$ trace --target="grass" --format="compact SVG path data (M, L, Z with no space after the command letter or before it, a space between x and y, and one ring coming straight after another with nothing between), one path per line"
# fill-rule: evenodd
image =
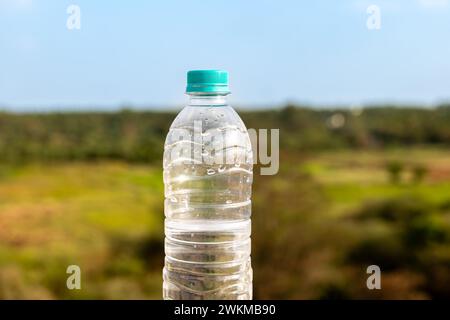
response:
M30 286L26 291L34 298L34 292L40 292L43 297L53 297L59 294L71 296L73 292L64 291L67 264L86 266L86 276L92 278L93 287L81 291L88 296L97 296L104 291L95 286L104 282L100 276L108 270L114 270L111 280L125 271L110 263L113 255L120 255L120 263L133 269L134 278L118 280L121 286L140 284L150 286L146 281L136 281L136 276L154 280L150 287L160 287L160 269L157 277L153 274L150 278L145 267L145 257L137 257L131 253L126 253L126 244L118 248L122 242L129 242L132 248L161 237L162 206L160 197L163 191L161 171L156 168L119 163L73 164L57 165L32 165L16 169L0 182L0 272L17 265L12 285L20 288L22 281ZM149 292L140 287L141 297L160 298L160 290ZM126 292L117 291L113 297L120 298L128 297ZM0 284L0 296L2 287L8 284Z
M301 165L300 170L309 174L319 183L331 204L332 212L336 214L348 212L357 207L363 202L375 199L386 198L408 195L424 198L433 203L440 203L448 200L450 195L450 151L438 149L395 149L382 152L378 151L360 151L326 152L314 156ZM391 161L399 161L404 164L405 168L399 183L392 183L389 178L389 174L385 166ZM417 163L427 168L427 174L421 183L413 182L412 169Z
M163 194L162 171L160 167L116 162L85 163L33 164L17 167L0 166L0 298L68 298L86 298L123 299L134 298L161 299L161 270L163 262ZM267 214L274 212L278 214L276 230L288 230L280 213L294 215L309 201L322 202L310 196L323 195L327 203L321 204L328 215L338 218L358 208L371 199L382 199L411 194L437 204L450 201L450 151L431 149L398 149L396 150L365 152L345 151L326 152L313 155L284 173L293 180L280 177L264 177L264 185L257 186L254 196L255 207L269 207ZM82 272L82 291L71 291L66 288L66 267L72 264L80 265ZM406 168L399 183L392 183L386 170L386 163L394 160L404 162ZM412 182L410 167L418 163L424 165L429 170L421 183ZM294 194L302 197L297 204L285 203L283 199L269 199L274 194L284 195L286 191L292 200ZM304 235L290 232L305 245L313 230L306 229ZM255 225L267 225L268 230L272 230L272 222L258 220L258 212L253 212ZM293 172L307 173L313 183L303 184L294 177L303 177ZM291 289L279 287L283 297L308 295L291 295ZM316 266L314 260L290 261L294 265L304 263ZM255 266L255 276L264 269ZM321 242L326 242L327 233L323 233ZM286 283L291 283L291 275L286 275ZM275 244L271 241L267 241L268 249ZM339 271L327 265L333 274ZM255 261L263 261L262 257L255 256ZM300 257L302 253L292 252ZM271 297L269 293L263 297Z

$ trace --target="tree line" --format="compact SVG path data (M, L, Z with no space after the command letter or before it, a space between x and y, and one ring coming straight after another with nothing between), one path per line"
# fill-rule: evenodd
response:
M29 161L119 159L134 162L159 162L162 156L164 140L176 113L165 112L121 110L117 112L49 113L33 114L0 112L0 161L17 163ZM248 128L279 128L281 148L287 151L294 151L351 148L357 149L396 146L431 145L450 146L450 104L434 108L401 107L389 106L367 107L363 109L315 109L290 105L280 109L245 111L239 112Z

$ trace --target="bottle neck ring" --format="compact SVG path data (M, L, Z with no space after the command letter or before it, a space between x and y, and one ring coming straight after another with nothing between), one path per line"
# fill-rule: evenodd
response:
M226 106L227 104L227 96L222 94L220 95L207 95L203 94L201 95L195 94L190 94L189 97L189 105L192 106L200 106L213 107Z

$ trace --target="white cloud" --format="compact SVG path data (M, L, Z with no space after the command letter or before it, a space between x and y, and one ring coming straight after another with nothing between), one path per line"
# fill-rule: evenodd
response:
M402 1L382 0L354 0L352 3L354 8L359 11L365 10L371 5L376 5L380 7L383 12L400 12L407 8L417 5L422 8L427 9L450 9L450 0L417 0L413 2L409 0Z
M418 0L419 3L422 7L427 8L445 8L449 6L450 4L450 0Z
M33 4L33 0L0 0L0 8L5 9L27 10L32 8Z

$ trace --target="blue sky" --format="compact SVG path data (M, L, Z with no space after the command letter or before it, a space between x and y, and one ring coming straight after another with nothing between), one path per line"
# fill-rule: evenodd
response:
M450 0L340 0L289 1L263 0L256 1L220 0L211 1L191 0L144 1L40 0L0 0L0 108L12 110L115 108L130 105L138 108L176 106L184 103L185 72L191 69L219 68L229 70L233 104L246 107L261 107L281 105L287 102L298 102L320 106L336 104L356 105L381 102L412 103L429 105L450 100ZM67 6L77 4L81 10L81 29L69 31L66 26ZM381 30L369 30L366 25L369 15L366 11L370 4L378 5L381 13Z

